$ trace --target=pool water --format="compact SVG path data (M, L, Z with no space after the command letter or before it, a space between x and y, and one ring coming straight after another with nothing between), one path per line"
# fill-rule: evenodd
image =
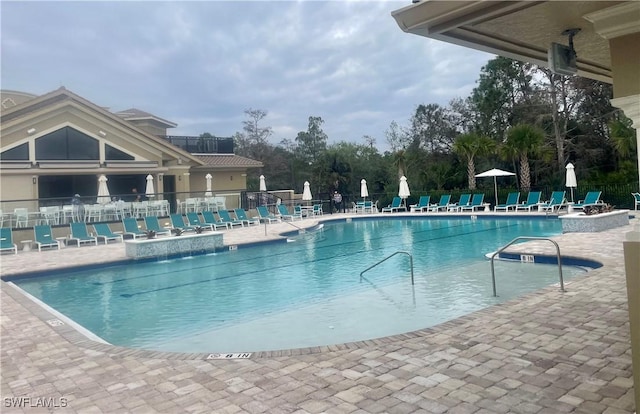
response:
M558 265L527 264L503 262L496 263L496 281L499 297L492 297L490 264L484 256L519 236L553 236L561 233L561 225L558 219L464 219L384 219L329 223L320 230L293 237L286 243L272 243L202 256L108 267L80 272L62 272L54 276L19 280L17 285L111 344L155 350L183 352L250 352L324 345L376 338L429 327L558 282ZM399 254L360 276L363 270L399 250L408 251L413 256L415 285L411 284L409 257ZM563 271L565 280L582 273L583 269L564 266Z

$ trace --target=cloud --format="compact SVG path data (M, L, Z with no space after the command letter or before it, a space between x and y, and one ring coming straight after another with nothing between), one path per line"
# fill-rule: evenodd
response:
M325 122L323 126L331 141L348 140L360 142L363 135L375 137L380 146L384 141L384 132L393 120L404 124L419 103L437 103L445 105L454 97L466 97L474 86L480 68L493 56L401 32L390 13L408 2L327 1L217 2L4 2L2 13L2 88L42 94L62 85L95 103L116 111L133 106L177 123L171 134L196 135L206 132L228 137L241 130L245 108L263 109L269 113L263 124L274 128L273 143L295 138L298 131L306 130L309 116L321 116Z

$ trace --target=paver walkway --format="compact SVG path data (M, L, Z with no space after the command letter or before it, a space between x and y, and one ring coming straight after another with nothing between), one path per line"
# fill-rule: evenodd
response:
M54 412L87 413L185 413L490 413L634 413L633 390L622 242L627 227L594 234L566 234L555 238L565 255L588 257L605 265L571 281L565 294L551 287L425 330L382 339L328 347L255 354L250 359L208 360L201 355L175 355L123 349L89 341L66 326L52 326L46 321L54 318L8 285L1 281L1 382L2 412L49 412L45 409L28 407L41 403L67 405ZM3 275L24 269L45 269L68 263L107 261L122 256L122 246L69 248L56 252L30 252L1 257ZM264 226L230 231L224 236L227 244L264 239ZM268 225L268 238L291 229L287 224ZM533 243L525 250L546 253L549 246Z

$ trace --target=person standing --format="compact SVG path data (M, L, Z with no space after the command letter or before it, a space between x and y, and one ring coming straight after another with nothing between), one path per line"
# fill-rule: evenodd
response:
M336 190L335 192L334 190L333 199L334 205L337 212L340 212L340 210L342 202L342 195Z

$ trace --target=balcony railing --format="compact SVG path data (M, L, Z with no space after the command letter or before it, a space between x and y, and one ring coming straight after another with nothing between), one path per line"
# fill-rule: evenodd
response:
M233 138L215 137L182 136L161 136L161 138L166 140L172 144L190 153L209 154L234 154L234 145Z

